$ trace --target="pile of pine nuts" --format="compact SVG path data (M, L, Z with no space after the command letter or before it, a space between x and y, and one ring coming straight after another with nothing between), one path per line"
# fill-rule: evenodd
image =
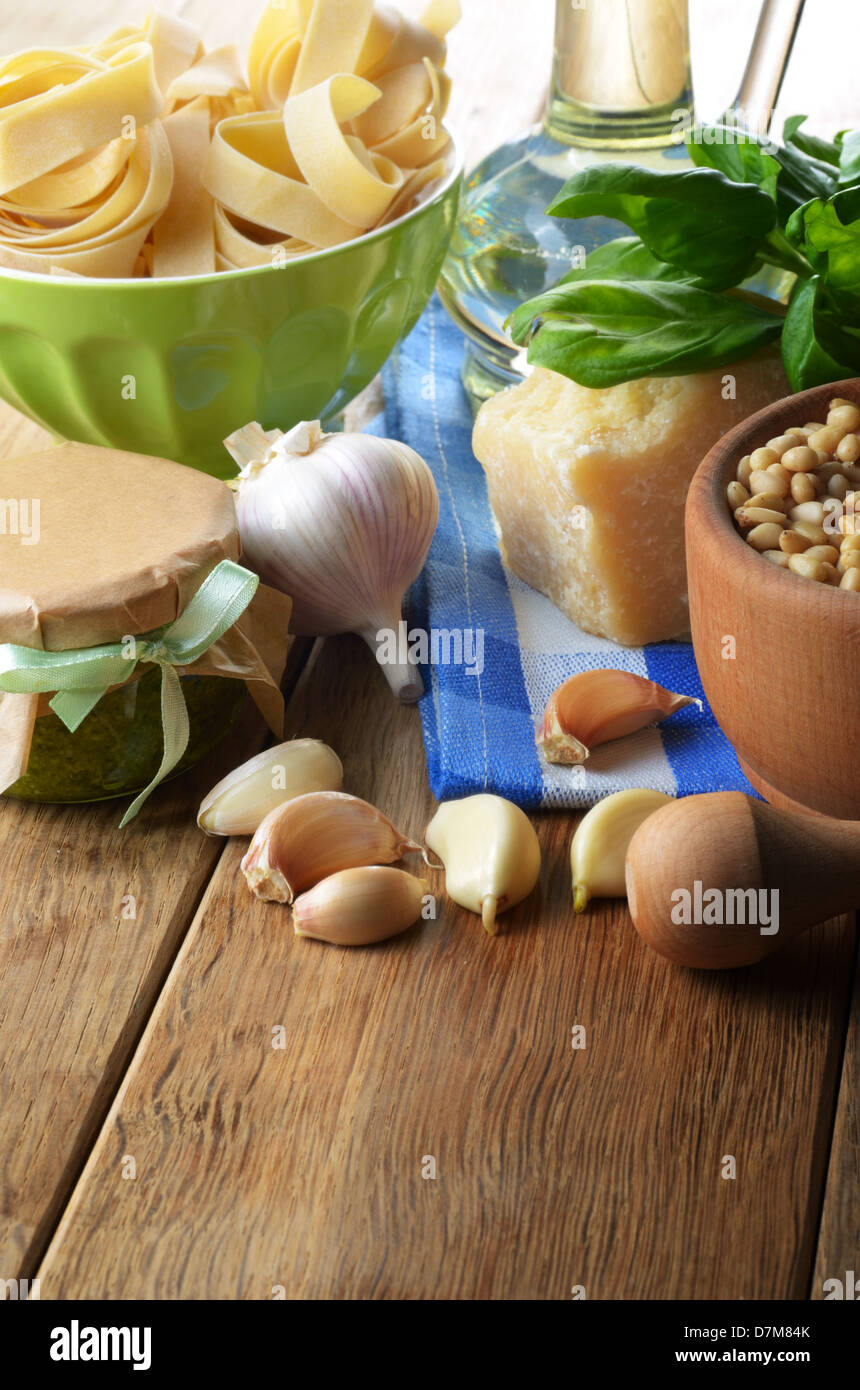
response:
M727 487L727 498L737 526L747 543L762 554L765 560L801 576L860 594L860 408L851 401L835 397L830 402L826 423L814 422L792 428L740 459L735 478Z

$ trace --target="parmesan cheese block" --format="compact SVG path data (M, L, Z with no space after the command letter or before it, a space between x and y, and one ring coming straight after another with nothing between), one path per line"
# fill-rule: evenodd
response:
M718 371L677 377L643 379L600 390L583 387L549 369L537 368L523 383L504 391L481 406L472 443L487 476L490 500L500 533L503 560L522 580L543 593L584 630L628 646L687 636L689 628L684 540L684 502L693 474L709 449L733 425L790 392L778 354L771 350Z

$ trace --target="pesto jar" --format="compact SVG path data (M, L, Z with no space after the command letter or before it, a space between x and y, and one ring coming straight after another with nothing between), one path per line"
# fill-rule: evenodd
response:
M276 735L281 733L283 704L278 690L288 647L289 600L259 585L258 577L242 565L233 492L220 480L165 460L68 442L27 458L0 462L0 762L0 793L17 800L68 803L135 795L121 824L133 819L155 786L204 758L234 725L250 690Z
M141 678L108 693L78 729L72 733L52 710L35 721L26 774L6 790L5 796L27 801L57 803L89 802L139 793L156 776L162 757L162 731L160 705L160 672L151 668ZM170 775L175 776L191 767L210 752L235 723L247 699L246 686L240 681L204 676L184 676L181 682L189 717L190 735L186 751Z

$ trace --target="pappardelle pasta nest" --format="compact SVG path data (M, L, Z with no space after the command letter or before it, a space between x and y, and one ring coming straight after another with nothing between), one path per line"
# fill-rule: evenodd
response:
M69 49L31 49L0 60L0 268L61 275L166 278L269 265L347 242L404 214L448 169L452 143L443 123L450 93L445 38L460 16L459 0L431 0L418 23L370 0L270 0L249 44L246 76L234 46L206 51L195 26L154 10L140 29L126 25L93 46Z

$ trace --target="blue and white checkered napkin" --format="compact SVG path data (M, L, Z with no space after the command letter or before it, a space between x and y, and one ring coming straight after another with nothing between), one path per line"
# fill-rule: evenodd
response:
M424 457L434 473L440 496L440 521L425 570L410 593L406 607L410 629L484 631L483 673L471 675L464 664L431 664L423 670L427 692L420 705L431 787L438 800L489 790L527 807L589 807L608 794L629 787L649 787L674 795L733 789L752 792L709 708L686 707L666 723L596 749L583 768L550 766L541 758L535 743L535 726L552 691L573 673L597 667L620 668L646 676L670 689L704 698L691 644L670 642L630 649L585 633L502 565L482 468L471 450L472 414L459 377L464 340L435 297L415 329L391 359L384 373L386 414L372 429L406 442Z

